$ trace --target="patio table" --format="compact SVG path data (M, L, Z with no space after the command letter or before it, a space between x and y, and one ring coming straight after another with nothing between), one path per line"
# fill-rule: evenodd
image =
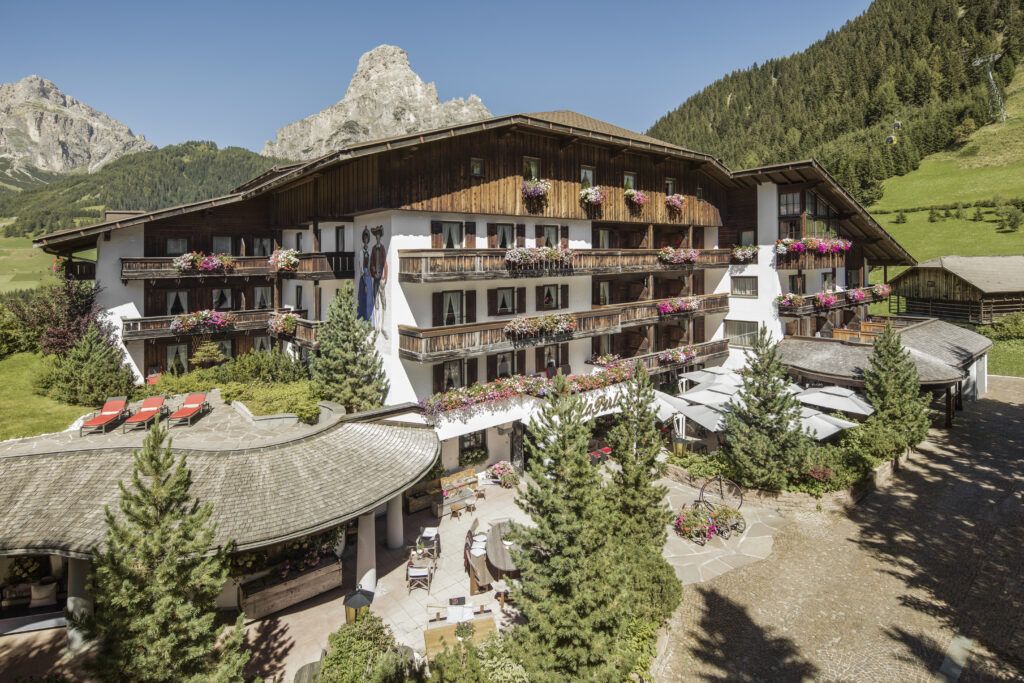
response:
M491 584L494 579L488 566L486 550L482 552L469 550L467 553L468 560L476 582L477 586L486 586Z
M509 531L509 522L503 521L492 524L488 532L487 548L487 557L488 563L493 570L492 574L498 577L509 575L518 576L518 570L511 556L510 549L502 542Z

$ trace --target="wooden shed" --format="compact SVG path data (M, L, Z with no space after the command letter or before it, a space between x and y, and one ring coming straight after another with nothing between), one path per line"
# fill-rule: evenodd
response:
M890 305L890 312L930 316L948 320L985 324L1011 313L1024 311L1024 255L979 257L949 256L941 257L924 262L897 275L891 282L893 289Z

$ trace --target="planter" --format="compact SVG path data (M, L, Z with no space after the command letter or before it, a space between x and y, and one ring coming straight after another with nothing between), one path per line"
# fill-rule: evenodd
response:
M320 564L299 574L283 579L275 579L270 576L247 582L238 587L239 604L247 620L256 620L286 608L335 588L340 588L342 584L342 568L337 559L331 557L322 559Z

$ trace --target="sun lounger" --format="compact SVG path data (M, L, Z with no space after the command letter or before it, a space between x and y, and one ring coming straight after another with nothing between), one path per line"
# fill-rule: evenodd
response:
M127 403L126 397L113 397L107 399L100 411L81 425L80 430L80 436L87 432L92 432L99 431L105 433L108 428L114 427L116 422L128 414Z
M165 399L161 396L146 398L142 403L138 411L127 419L123 425L123 433L131 429L142 428L147 428L159 417L166 416L168 410L165 404Z
M205 393L192 393L186 397L181 407L169 416L168 421L169 425L182 424L186 424L190 425L203 414L210 409Z

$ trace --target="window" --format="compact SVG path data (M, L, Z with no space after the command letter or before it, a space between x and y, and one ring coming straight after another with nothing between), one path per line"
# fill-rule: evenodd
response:
M212 237L212 252L214 253L233 254L233 240L231 236L218 236L216 235Z
M860 275L860 271L855 269L849 269L845 271L845 286L847 289L859 287L861 286Z
M272 288L269 286L256 286L254 289L254 309L270 309L273 305L273 297Z
M500 378L505 377L510 377L520 371L516 366L516 353L511 351L497 354L495 360L496 376Z
M596 183L596 170L593 166L580 166L580 180L581 188L587 188L594 187Z
M253 337L253 351L259 352L262 351L271 351L271 341L269 336L265 335L261 335Z
M185 290L175 290L167 292L167 315L179 315L188 313L188 292Z
M755 230L751 229L741 230L739 234L740 244L742 246L753 246L756 242L756 237Z
M822 286L821 291L834 291L836 284L836 275L832 272L822 272L821 277Z
M608 355L613 353L614 343L612 334L606 334L596 337L596 348L597 352L596 355Z
M780 220L779 225L779 239L798 239L802 237L801 222L799 218L792 219Z
M515 313L516 309L515 303L515 288L509 287L505 288L498 288L496 292L496 311L498 315L503 315Z
M182 374L188 371L188 344L172 344L167 346L166 365L166 370L174 374Z
M666 196L670 196L676 194L676 179L671 177L665 177L665 192Z
M502 249L509 249L515 246L514 224L496 224L496 247Z
M445 391L462 387L465 385L464 374L464 364L462 360L455 360L451 361L447 361L443 363L443 385Z
M541 162L539 158L531 157L523 157L523 176L524 180L541 180Z
M442 293L442 324L446 326L462 324L464 321L464 293L461 291L446 291Z
M221 311L228 310L232 310L233 305L232 290L228 288L213 288L212 295L213 309Z
M611 240L610 239L611 231L606 228L600 228L596 230L594 248L609 249Z
M257 237L253 239L253 256L260 256L269 257L273 250L272 239L268 237Z
M442 248L451 249L461 248L463 243L463 224L459 222L442 222Z
M611 304L610 285L611 285L610 281L598 281L597 304L600 305L607 305Z
M741 347L750 347L756 336L758 331L758 323L755 321L737 321L725 320L725 336L730 342L730 346Z
M295 235L295 250L299 252L303 252L303 233L298 231Z
M756 298L758 295L758 281L757 277L747 276L735 276L731 278L731 295L739 297L745 297Z
M789 275L789 292L795 294L802 295L806 293L805 288L805 276L801 275Z
M227 358L233 358L233 341L230 339L224 339L215 341L221 353Z
M476 178L481 178L485 176L484 161L482 158L471 158L470 163L470 176Z
M538 372L544 372L550 376L554 375L556 370L561 366L565 364L560 352L560 346L556 344L542 347L542 351L543 367L537 369Z
M779 216L790 216L801 214L800 199L800 192L788 192L779 194Z
M547 285L543 285L541 289L539 304L538 308L541 310L550 310L560 308L560 286L557 284L551 284Z
M545 225L541 227L541 243L537 246L544 247L557 247L560 245L559 226L555 225Z
M623 176L623 187L626 189L637 189L638 185L637 180L637 174L634 172L625 172Z
M188 250L188 242L187 238L170 237L166 239L166 256L177 256L186 253Z
M335 227L335 252L345 252L345 229L343 226Z
M474 451L487 450L486 434L486 430L483 430L466 434L459 437L460 457L464 457Z
M300 284L295 287L295 303L294 305L296 309L302 309L304 304L303 297L303 288Z

